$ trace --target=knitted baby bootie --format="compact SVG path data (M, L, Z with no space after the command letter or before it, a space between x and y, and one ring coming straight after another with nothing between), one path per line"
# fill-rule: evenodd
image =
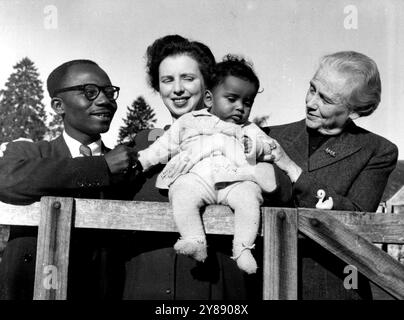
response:
M207 257L207 246L205 238L201 238L200 237L196 238L181 238L175 243L174 248L178 254L181 254L189 256L193 258L198 261L203 262Z
M239 268L249 274L255 274L257 269L257 265L256 261L251 252L251 249L255 248L255 244L253 244L249 246L242 243L233 243L233 255L231 258L236 261Z

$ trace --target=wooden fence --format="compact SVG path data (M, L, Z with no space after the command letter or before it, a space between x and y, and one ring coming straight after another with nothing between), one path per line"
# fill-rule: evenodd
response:
M372 243L393 244L404 244L404 214L383 214L296 208L276 208L262 207L262 227L259 234L263 236L264 274L263 299L297 299L297 246L298 232L301 232L349 264L354 266L371 281L397 299L404 299L404 266ZM177 232L173 219L171 210L168 203L63 198L43 197L40 202L27 206L17 206L0 203L0 224L13 225L38 226L38 234L34 299L41 300L66 300L71 228L89 228ZM228 207L216 205L206 207L203 218L206 233L215 234L232 235L234 228L234 215ZM51 271L57 272L57 286L48 286L44 284Z

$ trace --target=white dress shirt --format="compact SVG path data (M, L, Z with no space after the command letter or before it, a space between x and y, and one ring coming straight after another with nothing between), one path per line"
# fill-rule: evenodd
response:
M63 137L73 158L78 157L82 157L83 155L81 154L79 149L82 144L67 134L66 131L63 131ZM88 145L88 146L91 150L93 156L101 156L102 154L102 144L101 139L100 139L96 141Z

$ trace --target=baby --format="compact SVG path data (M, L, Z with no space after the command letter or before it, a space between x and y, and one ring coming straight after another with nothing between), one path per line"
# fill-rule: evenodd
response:
M235 226L233 242L233 257L240 269L248 273L256 273L257 263L251 253L259 227L260 217L260 207L263 201L262 192L271 193L276 187L274 171L272 164L255 161L271 153L271 146L263 142L265 135L256 125L248 121L251 109L260 85L258 79L253 70L244 59L229 55L224 61L217 64L211 85L205 93L204 102L208 108L188 113L179 118L161 137L148 148L139 152L139 160L145 170L172 157L155 183L158 188L169 188L169 197L175 221L181 236L173 248L179 253L188 255L199 261L204 261L207 256L207 243L200 212L201 207L211 204L221 204L230 206L235 212Z

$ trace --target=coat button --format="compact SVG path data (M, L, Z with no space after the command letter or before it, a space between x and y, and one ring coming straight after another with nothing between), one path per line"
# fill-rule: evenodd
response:
M33 259L32 254L25 254L24 257L24 262L27 263L31 262Z

